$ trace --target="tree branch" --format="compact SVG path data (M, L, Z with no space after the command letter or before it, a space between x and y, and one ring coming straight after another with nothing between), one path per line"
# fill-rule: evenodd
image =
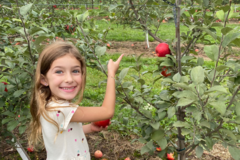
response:
M32 60L33 66L35 64L35 60L33 54L32 56L30 45L30 41L28 35L26 31L26 27L23 19L20 13L19 4L18 5L18 0L16 0L17 5L18 9L19 16L21 20L22 24L22 25L24 29L25 36L27 40L29 53Z
M161 43L164 42L164 41L155 36L154 33L150 32L152 31L150 30L145 26L147 24L143 22L145 21L140 20L142 19L140 18L139 17L138 12L135 8L133 3L132 0L129 0L129 2L131 6L131 7L133 10L136 18L142 26L144 30L147 30L149 35L151 36L157 41Z

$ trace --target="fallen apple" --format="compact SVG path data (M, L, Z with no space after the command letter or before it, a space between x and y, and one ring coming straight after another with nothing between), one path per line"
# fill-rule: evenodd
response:
M161 147L157 147L156 150L160 152L162 150Z
M124 159L126 160L132 160L128 157L126 158Z
M195 52L198 52L199 50L200 49L195 49Z
M97 152L96 150L94 154L95 158L101 158L103 154L102 153L100 150L97 150Z
M159 58L160 57L164 57L168 54L171 54L171 52L169 48L169 45L166 43L161 43L156 47L155 51Z
M108 47L110 47L110 44L107 44Z
M106 119L108 120L105 120L94 122L94 125L101 127L105 127L109 125L110 123L110 119Z
M167 160L174 160L173 153L168 154L167 152Z
M29 148L28 146L27 151L31 152L35 151L34 150L32 146L30 147Z

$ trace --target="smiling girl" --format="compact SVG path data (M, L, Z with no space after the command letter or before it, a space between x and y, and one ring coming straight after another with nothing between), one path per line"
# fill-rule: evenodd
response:
M29 129L29 144L34 146L43 139L47 154L47 160L90 160L90 155L87 141L85 135L87 133L100 131L104 128L96 126L92 123L86 125L82 125L82 122L92 122L112 118L114 114L115 102L116 97L115 94L115 80L114 78L123 55L122 54L115 63L110 58L108 65L108 75L106 93L101 107L86 107L78 106L82 98L86 80L86 67L84 59L74 45L64 42L55 42L44 49L39 57L35 75L34 84L30 106L32 118Z

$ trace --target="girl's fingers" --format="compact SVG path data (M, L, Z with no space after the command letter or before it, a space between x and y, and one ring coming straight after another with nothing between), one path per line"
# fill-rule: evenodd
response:
M115 62L120 63L120 61L121 61L123 56L125 55L123 54L118 58L119 59Z

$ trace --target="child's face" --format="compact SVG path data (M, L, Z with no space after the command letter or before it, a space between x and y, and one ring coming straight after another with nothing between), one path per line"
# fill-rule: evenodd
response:
M59 58L54 61L53 62L49 70L46 75L46 77L41 79L41 83L44 85L46 84L49 86L53 96L57 97L59 99L72 100L77 94L81 88L82 78L81 67L80 62L72 55L68 54L64 56Z

